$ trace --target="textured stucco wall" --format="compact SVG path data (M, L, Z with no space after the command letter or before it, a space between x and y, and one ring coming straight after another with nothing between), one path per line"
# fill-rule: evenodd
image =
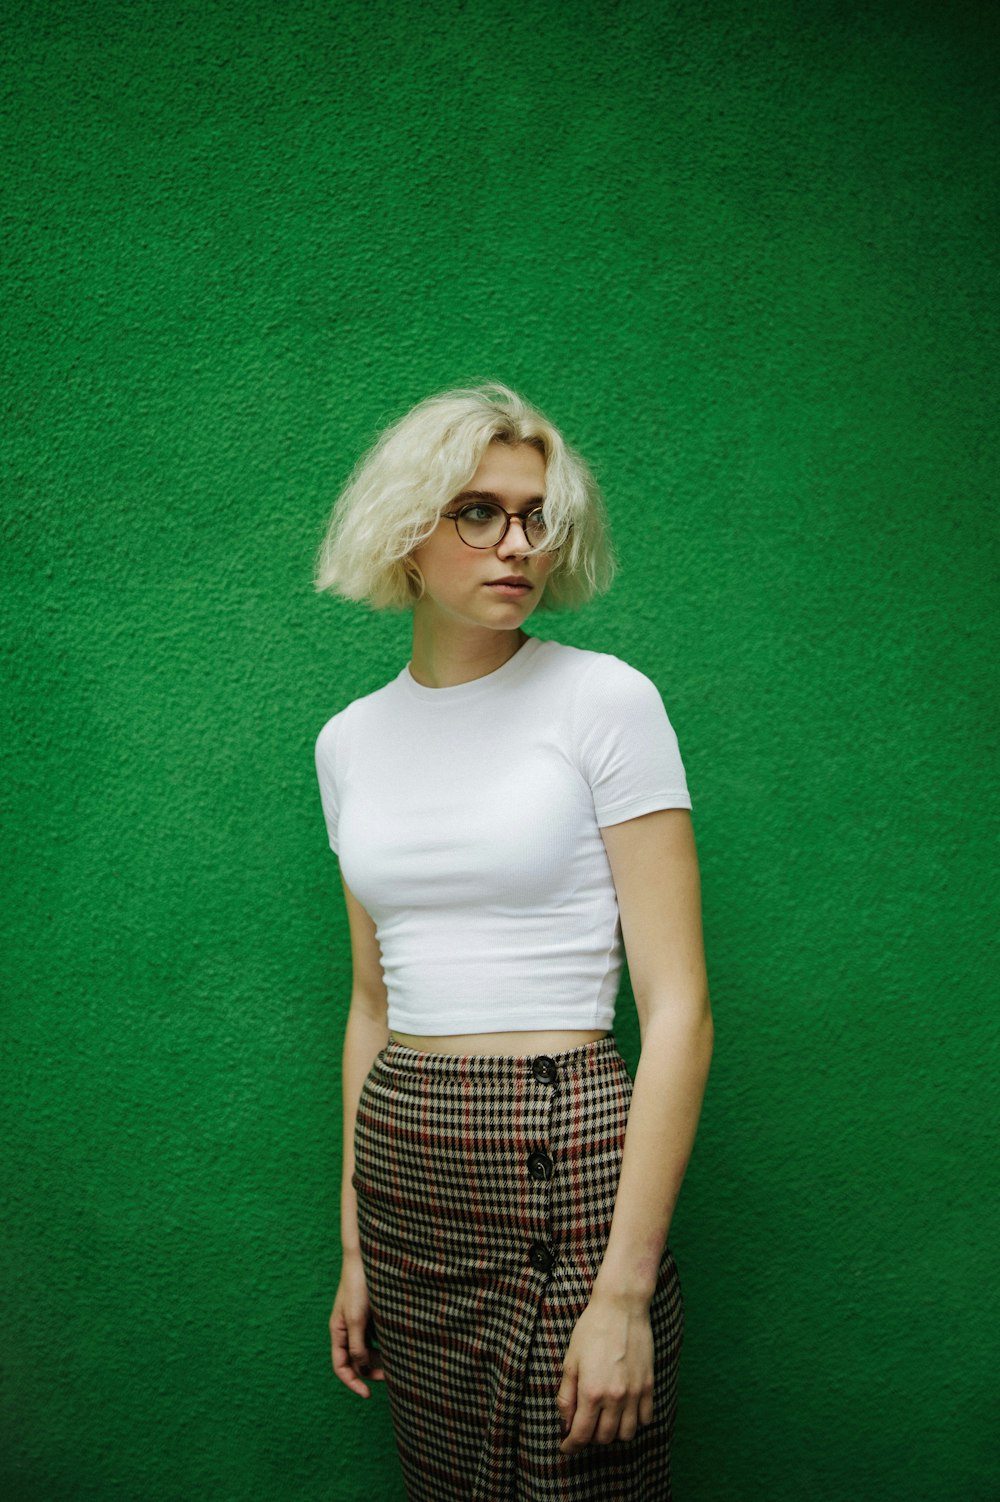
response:
M10 293L3 350L6 734L2 743L5 820L3 1132L5 1429L0 1483L16 1502L398 1498L384 1393L365 1407L336 1386L327 1368L325 1323L336 1275L337 1063L349 972L345 929L313 779L311 745L324 719L405 661L407 624L313 596L310 563L336 486L380 424L431 390L492 375L524 388L592 459L606 488L624 568L612 596L581 614L540 620L539 633L620 653L658 681L679 734L695 804L718 1046L702 1127L672 1234L689 1308L676 1465L681 1502L986 1499L997 1494L988 1412L996 1387L995 994L989 961L988 646L996 338L996 12L985 4L850 3L430 3L18 0L6 7L3 244Z

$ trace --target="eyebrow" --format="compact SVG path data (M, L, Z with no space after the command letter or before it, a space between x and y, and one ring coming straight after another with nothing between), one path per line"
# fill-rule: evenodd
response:
M504 509L504 501L497 493L477 490L466 490L453 497L451 504L458 502L470 500L480 500L494 503ZM543 504L545 500L545 496L536 496L525 502L525 510L529 510Z

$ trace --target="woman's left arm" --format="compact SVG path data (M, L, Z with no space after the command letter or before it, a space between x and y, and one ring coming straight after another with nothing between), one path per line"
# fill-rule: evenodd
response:
M626 1132L620 1178L609 1239L588 1307L577 1322L567 1352L557 1402L566 1435L560 1448L570 1454L588 1444L630 1439L653 1415L653 1348L649 1311L672 1216L695 1137L712 1052L713 1028L704 953L698 863L690 811L666 808L602 830L618 897L624 944L640 1023L641 1049Z

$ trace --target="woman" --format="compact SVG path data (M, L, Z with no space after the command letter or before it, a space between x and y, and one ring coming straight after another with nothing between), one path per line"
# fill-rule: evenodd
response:
M353 956L353 985L344 1048L343 1269L330 1321L334 1373L356 1394L370 1396L364 1377L386 1381L408 1497L412 1499L668 1499L683 1304L667 1233L697 1125L714 1039L702 943L698 868L686 782L676 740L655 686L617 658L528 637L522 626L537 607L578 605L611 583L612 561L600 496L588 469L543 416L506 387L493 385L428 399L388 430L361 463L337 504L320 556L316 587L413 613L412 659L395 680L332 717L317 737L316 763L330 844L340 857ZM634 1090L611 1033L623 938L643 1042Z

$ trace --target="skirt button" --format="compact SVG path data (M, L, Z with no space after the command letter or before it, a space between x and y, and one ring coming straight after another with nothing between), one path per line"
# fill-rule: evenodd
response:
M540 1182L551 1179L553 1172L553 1163L551 1158L544 1152L540 1150L534 1150L529 1155L527 1161L528 1172L532 1178Z
M550 1248L540 1241L531 1245L528 1256L531 1266L539 1272L547 1273L551 1271L555 1263L555 1258Z
M554 1060L548 1056L538 1056L533 1060L532 1071L535 1080L541 1083L550 1084L555 1081L557 1072Z

